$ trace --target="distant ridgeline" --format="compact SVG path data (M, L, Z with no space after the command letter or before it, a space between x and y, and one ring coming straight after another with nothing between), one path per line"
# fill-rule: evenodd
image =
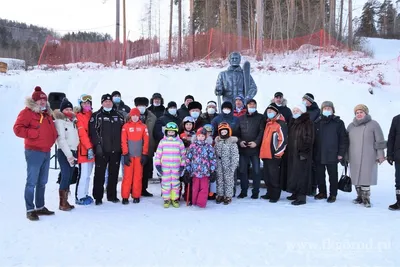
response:
M86 32L68 33L63 36L50 29L13 21L2 19L0 17L0 58L13 58L25 60L27 65L36 65L39 59L42 48L46 41L46 39L49 35L66 41L89 42L94 42L111 41L112 39L110 35L106 34L102 34L95 32Z

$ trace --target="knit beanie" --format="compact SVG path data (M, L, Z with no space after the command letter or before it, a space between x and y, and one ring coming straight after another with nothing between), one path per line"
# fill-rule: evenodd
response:
M61 103L60 106L60 112L63 112L64 109L69 108L73 109L73 106L71 102L66 98L64 98Z
M131 117L134 116L136 116L140 117L140 112L138 108L132 108L129 114Z
M354 109L354 113L356 113L357 110L361 110L365 112L364 113L367 115L369 114L369 110L367 106L363 104L360 104L356 105Z
M314 97L313 94L309 93L307 93L302 97L312 103L316 102L314 101Z
M177 106L176 102L172 101L167 104L167 109L175 107L173 108L177 108Z
M109 94L104 94L101 98L101 105L104 101L108 100L112 101L112 96Z
M335 113L335 109L333 103L334 102L328 101L324 101L321 106L321 113L325 107L329 107L332 108L333 112L334 113Z
M40 86L36 86L34 90L34 93L32 95L32 99L35 101L42 100L42 99L47 101L47 96L42 90Z
M112 92L111 96L114 97L116 95L122 96L120 92L119 91L116 91Z
M298 108L302 113L306 113L307 109L305 105L302 103L299 104L294 106L293 109Z
M233 110L233 106L231 102L227 101L226 101L222 103L222 108L221 106L222 109L226 108L230 108L228 109Z
M267 108L267 110L270 109L274 111L278 114L279 114L279 110L277 105L275 103L271 103Z
M251 99L247 101L247 105L251 103L253 103L257 105L257 103L255 99Z

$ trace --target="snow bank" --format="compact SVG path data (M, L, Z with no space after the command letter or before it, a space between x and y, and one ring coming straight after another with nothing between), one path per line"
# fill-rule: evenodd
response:
M375 59L384 60L391 60L400 57L400 40L391 39L371 38L367 38L369 44L368 45L374 52L374 57Z
M8 66L8 70L25 70L26 66L26 64L25 60L16 59L10 58L0 58L0 62L6 63Z

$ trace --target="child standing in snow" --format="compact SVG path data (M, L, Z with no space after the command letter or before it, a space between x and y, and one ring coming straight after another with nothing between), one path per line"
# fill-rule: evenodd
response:
M228 123L223 122L218 125L218 135L215 140L215 148L217 159L217 195L216 200L217 204L224 202L225 206L231 203L234 191L234 175L236 170L239 165L239 153L237 143L238 140L237 137L231 136L232 132L231 128Z
M180 131L180 137L183 142L187 153L187 150L191 144L192 143L192 139L196 134L195 130L194 132L195 123L194 119L190 116L186 116L183 120L181 124ZM180 189L180 194L181 196L183 189L184 191L183 196L184 200L189 202L191 205L191 194L190 190L191 186L190 183L189 183L185 181L185 177L181 177L180 182L181 180ZM184 182L184 187L182 186L182 182Z
M209 181L214 182L216 178L216 158L214 148L209 144L205 142L206 138L207 132L205 128L199 128L193 141L188 150L186 160L186 169L189 174L187 183L191 182L192 186L192 204L200 207L205 209L207 201Z
M205 128L207 132L206 139L206 143L210 144L213 148L215 146L214 137L213 139L214 133L214 129L212 125L210 124L205 124L204 126L204 130ZM215 181L210 181L209 189L208 200L215 200L216 198L216 181L214 180Z
M185 164L185 148L183 142L178 136L178 128L177 124L173 122L168 122L165 128L165 136L160 142L157 149L155 157L155 164L157 171L161 176L161 186L162 196L164 200L164 208L168 208L172 202L173 207L178 208L179 206L179 199L180 183L179 179L184 170Z

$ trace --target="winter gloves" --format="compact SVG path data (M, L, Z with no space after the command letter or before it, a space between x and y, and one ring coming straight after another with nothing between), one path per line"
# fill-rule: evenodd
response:
M157 171L160 176L163 175L162 166L161 165L157 165L155 166Z
M389 156L388 155L386 159L389 164L393 166L394 161L393 157Z
M141 158L140 162L142 166L146 165L148 161L148 156L146 155L142 155Z
M123 154L124 164L126 166L130 166L131 160L129 154L125 154L124 156Z
M94 153L92 148L90 148L89 150L88 148L88 153L87 158L88 160L92 160L94 157Z
M217 175L215 171L213 172L212 172L209 179L211 183L214 183L216 181Z

